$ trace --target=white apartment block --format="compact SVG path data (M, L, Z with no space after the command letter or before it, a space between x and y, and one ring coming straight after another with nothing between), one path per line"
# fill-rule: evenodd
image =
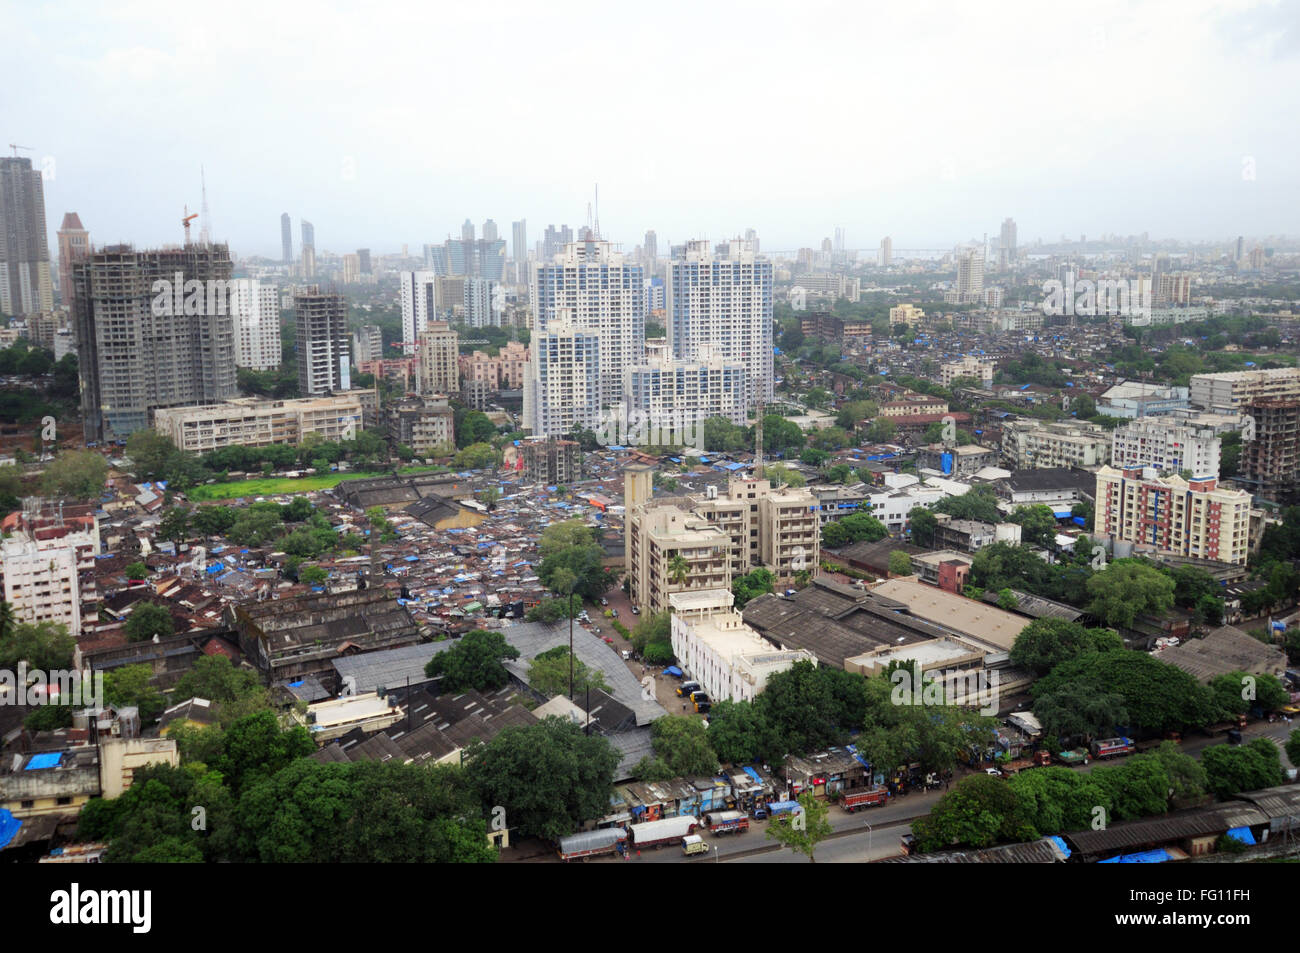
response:
M940 382L945 387L949 387L954 380L962 377L973 378L979 380L981 388L991 389L995 366L993 362L979 359L968 355L958 361L945 363L940 367Z
M238 279L232 281L228 297L228 305L234 318L235 366L260 371L274 370L280 367L282 354L279 296L276 288L270 284L264 285L254 279Z
M479 277L466 277L464 283L464 306L465 324L471 327L501 326L501 316L496 307L502 298L498 282L491 279Z
M1202 374L1193 375L1190 380L1190 403L1200 409L1222 414L1238 414L1242 404L1258 399L1279 398L1291 399L1300 397L1300 368L1285 368Z
M729 241L725 258L717 255L710 241L688 241L682 258L671 261L668 268L667 327L669 345L675 360L698 361L705 354L746 364L751 406L758 398L771 403L774 389L772 263L758 256L753 241Z
M1020 419L1004 423L1002 438L1002 460L1009 469L1071 467L1092 467L1109 463L1112 435L1100 426L1083 423L1052 422L1030 419Z
M408 356L416 354L416 343L429 322L438 316L437 298L438 290L437 277L433 271L416 271L399 273L399 295L401 304L404 353Z
M714 589L672 594L668 599L673 612L671 619L671 639L674 653L688 676L696 680L713 701L753 701L764 689L768 678L789 668L799 661L817 662L815 657L805 649L789 650L774 647L744 622L741 613L732 608L733 596L729 590Z
M1154 468L1120 470L1105 466L1097 472L1095 524L1097 533L1145 550L1242 565L1247 562L1250 548L1251 493L1219 487L1216 479L1186 481L1177 475L1160 478Z
M1219 474L1221 441L1212 429L1189 426L1167 417L1139 418L1114 431L1112 437L1111 462L1113 466L1126 469L1152 467L1163 473L1177 473L1185 469L1195 477L1217 478Z
M170 438L178 448L189 452L203 453L233 445L256 447L284 444L297 445L309 434L314 433L329 441L353 439L362 428L363 398L368 395L373 403L375 392L357 390L338 395L286 400L241 398L213 405L159 409L155 411L154 429Z
M523 407L524 424L534 436L565 436L576 428L596 431L600 428L602 407L601 332L578 328L568 311L549 321L546 328L533 332L524 384Z
M446 322L430 321L420 334L419 340L416 389L421 395L450 394L460 391L459 336Z
M3 598L12 608L15 620L24 623L38 624L46 622L65 625L74 638L81 634L81 599L76 542L68 539L40 542L23 535L14 535L0 542L0 571L3 575Z
M540 331L548 328L567 311L573 330L599 334L599 399L602 407L610 407L623 399L623 369L643 361L645 332L645 276L641 265L626 259L611 242L592 240L568 243L553 261L539 264L533 274L532 297L535 330Z
M670 361L665 354L658 359L625 368L624 399L630 418L633 413L661 429L681 427L693 431L702 421L711 417L723 417L738 425L746 424L747 367L743 364L716 358L694 362Z
M862 508L885 525L891 534L901 534L910 528L910 512L917 507L930 507L949 496L960 495L970 490L970 485L944 479L928 478L923 484L917 477L907 474L886 474L886 489L869 494Z

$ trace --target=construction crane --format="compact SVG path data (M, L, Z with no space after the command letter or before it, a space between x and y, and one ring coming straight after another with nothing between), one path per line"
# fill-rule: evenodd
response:
M32 147L27 147L10 143L9 146L13 151L15 157L17 157L20 149L24 151L33 151Z
M184 230L186 246L190 244L190 235L191 221L198 217L198 213L189 213L187 204L184 208L184 216L182 219L182 223Z

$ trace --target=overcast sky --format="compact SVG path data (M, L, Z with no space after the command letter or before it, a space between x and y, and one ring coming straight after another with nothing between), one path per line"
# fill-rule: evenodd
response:
M1193 0L1138 2L807 2L524 2L375 4L149 0L47 5L0 0L7 81L0 96L5 136L54 173L45 190L51 240L64 211L77 210L96 245L123 240L143 246L180 241L182 207L200 205L200 166L205 167L214 238L230 241L236 254L279 256L279 216L310 220L319 250L389 252L458 234L461 221L493 218L508 241L511 220L526 218L532 243L548 222L581 226L596 182L603 235L631 249L654 227L661 244L757 229L766 251L813 245L842 225L850 248L873 248L889 233L896 249L941 247L996 231L1006 215L1018 220L1020 243L1110 233L1210 239L1300 233L1300 3Z

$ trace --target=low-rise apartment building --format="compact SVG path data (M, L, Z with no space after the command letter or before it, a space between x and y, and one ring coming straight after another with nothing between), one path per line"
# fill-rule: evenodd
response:
M1005 466L1012 469L1068 467L1092 467L1106 464L1110 461L1111 434L1099 425L1074 422L1049 422L1033 419L1020 419L1004 423L1002 433L1002 458Z
M256 398L237 398L218 404L191 407L161 408L155 411L154 428L171 439L178 448L189 452L203 453L229 446L263 447L279 444L299 444L309 434L319 434L324 440L335 441L354 438L363 427L367 400L373 406L377 400L376 392L371 389L301 399L275 400Z

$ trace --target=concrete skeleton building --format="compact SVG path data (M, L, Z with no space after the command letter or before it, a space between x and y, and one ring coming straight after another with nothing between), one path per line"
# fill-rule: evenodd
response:
M353 363L359 369L365 364L383 359L382 329L377 325L364 325L353 334Z
M671 609L671 640L676 658L688 676L696 680L713 701L753 701L763 690L769 677L786 670L801 660L816 664L816 657L805 649L786 649L773 645L745 623L740 613L733 608L734 595L726 588L672 593L669 598Z
M191 244L181 248L137 252L128 246L107 247L73 264L73 317L81 382L85 439L90 443L123 438L148 426L154 409L206 403L237 396L235 319L229 304L232 264L227 246Z
M1120 470L1107 466L1096 472L1095 525L1097 534L1157 552L1234 564L1246 564L1250 548L1251 493L1219 487L1217 478L1186 480L1179 476L1160 477L1153 467Z
M1111 464L1120 469L1152 467L1163 473L1187 470L1194 477L1219 477L1221 440L1212 430L1197 428L1167 417L1139 418L1115 430L1112 435Z
M1256 492L1270 496L1292 496L1297 493L1300 474L1300 399L1258 399L1242 405L1242 409L1249 419L1252 439L1243 439L1240 472L1236 479L1251 486Z
M318 286L308 286L294 294L294 308L296 315L297 355L300 394L314 395L351 389L350 343L346 302L342 295L320 292Z
M366 403L376 401L376 391L371 389L307 398L284 400L253 398L237 398L218 404L158 410L155 414L154 428L171 439L178 448L189 452L203 453L229 446L263 447L280 444L299 445L308 435L315 434L328 441L352 440L362 428Z
M523 472L523 483L536 483L552 485L569 485L583 477L583 456L580 444L576 441L560 439L554 437L540 438L526 438L520 444L515 466Z

